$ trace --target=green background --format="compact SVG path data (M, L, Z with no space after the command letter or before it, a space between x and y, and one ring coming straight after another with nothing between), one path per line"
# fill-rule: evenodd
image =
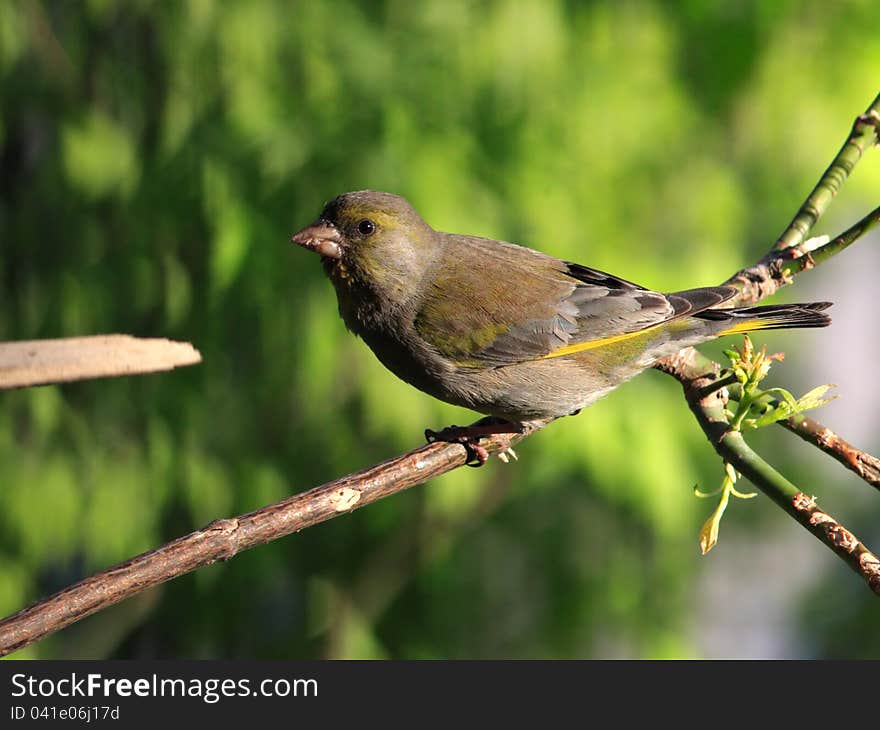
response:
M717 283L768 249L880 86L880 20L875 2L457 2L96 2L0 2L0 340L19 340L111 332L191 340L204 355L204 364L171 373L0 393L0 613L5 615L88 574L220 518L247 511L419 445L423 428L466 422L474 415L439 403L394 379L343 326L317 259L287 242L331 197L351 189L374 188L402 193L436 228L513 240L667 291ZM700 557L697 533L715 503L692 494L719 486L722 468L670 378L650 371L575 418L564 419L520 445L517 464L458 470L429 484L174 581L110 609L19 653L18 657L293 658L880 656L877 600L832 554L763 497L731 505L713 553ZM880 450L871 404L876 404L870 272L880 265L867 239L777 298L835 300L830 330L764 334L757 340L789 354L769 382L800 391L830 380L841 384L842 398L817 416L865 449ZM782 429L767 429L750 439L773 463L870 544L880 545L877 493ZM880 158L870 153L819 228L835 234L879 202Z

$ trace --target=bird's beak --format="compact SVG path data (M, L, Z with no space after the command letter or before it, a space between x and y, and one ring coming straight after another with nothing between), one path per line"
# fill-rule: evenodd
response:
M339 260L342 256L342 238L336 227L327 221L320 220L291 236L291 241L326 258Z

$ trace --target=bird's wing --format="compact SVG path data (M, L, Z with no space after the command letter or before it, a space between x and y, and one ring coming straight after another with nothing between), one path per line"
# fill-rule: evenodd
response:
M670 294L654 292L604 272L554 258L520 246L471 237L451 236L443 257L436 264L414 322L417 332L428 344L458 364L473 367L496 367L537 359L562 356L616 342L681 317L694 314L721 303L736 293L730 286L698 289Z

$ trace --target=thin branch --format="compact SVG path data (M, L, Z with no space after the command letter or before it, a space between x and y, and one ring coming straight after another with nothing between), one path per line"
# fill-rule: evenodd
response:
M96 378L159 372L201 362L201 354L190 344L158 338L149 339L137 338L127 335L114 334L71 338L0 343L0 390L4 390Z
M880 221L880 207L877 207L859 221L838 236L812 250L805 249L803 244L788 251L798 249L799 256L791 256L795 259L794 266L790 265L786 267L789 274L807 270L829 259L844 250L875 227Z
M468 458L467 450L460 444L434 442L369 468L343 477L246 514L216 521L204 528L89 577L51 596L0 621L0 657L20 649L83 618L154 586L220 560L226 560L243 551L331 519L441 475L465 464ZM523 438L547 425L551 420L525 422L523 433L497 434L480 443L492 454L504 451Z
M855 473L865 481L880 490L880 459L860 450L847 442L821 423L803 415L796 415L778 423L803 439L811 443Z
M677 379L682 384L686 400L700 425L718 454L760 489L806 529L828 547L852 569L863 578L874 593L880 595L880 560L850 531L829 514L819 510L814 499L803 492L785 478L748 446L740 432L731 429L724 411L726 399L723 389L718 388L717 365L691 348L665 360L662 370Z
M778 251L797 246L804 242L810 231L838 193L840 188L861 158L866 149L877 143L880 132L880 95L878 95L862 115L855 120L852 131L840 150L801 207L797 214L776 242L774 249Z
M826 245L821 252L809 250L806 244L808 235L830 204L867 149L880 143L880 95L878 95L863 113L856 118L851 132L838 153L787 227L765 257L755 265L741 270L724 283L737 287L740 293L725 305L730 307L749 305L775 293L781 287L791 282L790 275L811 268L817 263L838 253L867 232L877 222L880 208L876 209L858 223Z
M838 236L825 242L821 239L812 239L780 251L772 250L756 264L742 269L727 280L725 284L735 286L739 293L724 306L748 306L776 293L779 289L791 283L794 275L811 269L843 251L877 225L880 220L880 208L879 206Z

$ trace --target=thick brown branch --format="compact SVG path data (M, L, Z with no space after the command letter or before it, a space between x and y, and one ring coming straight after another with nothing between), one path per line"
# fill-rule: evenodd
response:
M875 594L880 595L880 560L854 535L829 514L819 509L814 498L799 492L791 501L792 510L786 510L814 535L827 545L859 575L864 579Z
M206 527L85 579L3 620L0 624L0 656L22 648L83 618L154 586L220 560L227 560L242 551L315 525L426 481L463 465L468 458L465 448L458 444L438 442L426 445L380 464L341 478L244 515L215 521ZM494 435L480 443L491 453L502 451L550 422L545 420L526 423L523 433Z
M0 390L10 389L96 378L159 372L201 362L201 355L191 344L161 339L143 339L126 335L114 334L71 338L0 343Z

